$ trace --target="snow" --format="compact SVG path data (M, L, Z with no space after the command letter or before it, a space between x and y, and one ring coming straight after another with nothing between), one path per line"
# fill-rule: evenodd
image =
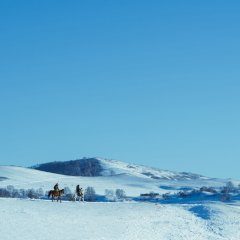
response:
M114 239L119 240L156 240L204 240L208 239L215 240L240 240L240 203L230 205L219 203L210 203L202 205L159 204L147 203L126 202L116 203L91 203L65 202L59 203L41 200L30 200L8 199L0 198L0 227L1 239L8 240L40 240L44 239L73 240L81 239L88 240L110 240Z
M41 240L45 239L60 240L73 240L77 239L90 240L136 240L152 240L156 239L161 240L240 240L240 201L234 201L227 203L212 200L204 201L181 201L177 199L167 202L161 201L157 203L128 201L124 202L96 202L92 203L66 202L59 203L46 200L28 200L0 198L0 238L6 240ZM120 188L124 190L128 196L136 197L143 193L153 191L159 193L174 192L184 189L198 188L205 186L222 187L227 180L201 177L195 179L187 180L185 174L156 170L142 166L125 164L121 162L101 160L105 170L105 175L100 177L75 177L49 173L27 168L10 166L0 166L0 187L11 185L18 189L41 188L45 190L51 189L55 183L59 182L60 188L68 187L73 191L78 183L83 188L93 186L98 194L104 194L105 189L115 189ZM161 177L161 179L155 179L143 174L144 171ZM239 180L233 183L238 184ZM114 175L109 174L114 171Z
M115 174L120 174L125 173L137 176L145 177L148 178L152 176L156 178L168 180L191 179L194 177L201 179L210 179L208 178L200 175L188 173L180 173L166 170L162 170L155 168L140 165L132 164L127 163L115 160L111 160L100 158L95 158L98 159L105 170L104 172L106 176L107 176L111 175L114 171Z
M236 200L229 203L223 203L210 198L206 201L181 201L177 198L172 201L161 201L157 203L128 201L124 202L96 202L92 203L66 202L59 203L46 200L8 199L0 197L0 238L6 240L38 240L42 239L63 240L75 240L79 239L88 240L136 240L184 240L240 240L240 201ZM143 166L131 165L116 161L102 160L102 164L105 168L105 175L100 177L74 177L50 173L22 167L0 166L0 187L11 185L18 189L41 188L45 190L51 189L55 183L59 182L60 188L68 187L73 191L78 183L83 188L93 186L98 194L104 194L105 189L115 189L120 188L124 190L128 196L136 197L143 193L153 191L158 193L175 192L185 189L199 188L205 186L221 187L225 184L226 180L201 177L189 180L185 179L188 174L156 170ZM143 174L148 172L162 178L155 179ZM111 176L112 170L116 173ZM238 184L239 180L233 183Z

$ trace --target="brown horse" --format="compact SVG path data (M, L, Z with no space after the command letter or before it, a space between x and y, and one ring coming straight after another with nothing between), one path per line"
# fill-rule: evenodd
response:
M57 200L57 203L59 199L61 203L61 195L65 194L64 193L64 189L60 189L62 190L50 190L48 194L48 199L51 195L52 199L52 201Z

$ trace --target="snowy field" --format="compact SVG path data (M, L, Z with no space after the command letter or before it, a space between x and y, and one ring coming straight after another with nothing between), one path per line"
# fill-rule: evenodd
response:
M43 240L47 239L56 240L75 240L79 239L86 240L130 240L135 239L152 240L156 239L161 240L240 240L240 203L234 203L230 204L222 203L212 203L192 205L163 204L127 202L117 203L93 203L65 202L59 203L42 200L30 200L10 199L0 198L0 235L2 240Z
M192 198L183 200L177 197L170 201L161 200L156 203L136 201L141 193L148 193L152 191L162 194L168 192L173 193L185 188L198 189L203 186L211 186L219 190L225 185L227 180L201 177L194 179L186 179L187 174L181 174L141 167L134 165L129 166L119 162L105 162L105 175L97 177L77 177L55 174L26 168L10 166L0 166L0 189L11 185L18 189L41 188L45 191L52 189L55 183L59 182L60 188L69 187L73 192L77 184L84 188L91 185L95 189L97 194L103 195L106 189L114 189L120 188L124 190L131 201L119 202L87 202L83 203L66 201L59 203L46 200L34 200L14 198L0 198L0 240L95 240L196 240L240 240L240 205L239 196L228 202L220 202L218 198L211 198L197 199ZM116 175L107 175L107 170L116 172ZM234 181L236 187L240 181ZM150 177L153 175L162 179Z

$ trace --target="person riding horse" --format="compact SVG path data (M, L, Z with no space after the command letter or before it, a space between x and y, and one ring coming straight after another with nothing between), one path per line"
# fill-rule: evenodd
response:
M57 182L54 186L54 190L50 190L48 194L48 199L51 195L52 197L52 202L55 198L58 202L60 200L61 203L61 197L64 193L64 189L62 189L60 190L58 186L58 184Z
M81 186L77 185L76 188L76 194L79 199L79 201L83 201L83 189L79 187Z

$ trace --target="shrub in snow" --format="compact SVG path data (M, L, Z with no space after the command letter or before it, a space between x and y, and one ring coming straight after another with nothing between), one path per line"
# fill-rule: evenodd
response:
M226 187L229 192L234 192L235 191L235 187L233 183L230 181L229 180L226 184Z
M149 193L140 194L140 196L143 200L146 199L152 199L158 197L159 197L159 193L151 192Z
M164 193L166 194L162 194L162 198L165 200L171 199L170 198L170 193Z
M49 192L49 190L45 191L45 196L48 196Z
M0 197L5 197L16 198L20 197L20 194L18 190L16 189L11 185L10 185L8 186L6 187L8 188L1 188L0 193Z
M20 189L19 192L20 198L27 198L27 191L24 189Z
M76 199L75 198L75 194L69 194L65 195L64 199L68 201L75 201Z
M182 198L185 198L189 196L189 194L185 191L180 191L180 193L179 191L177 195Z
M0 197L3 197L10 198L11 196L10 192L6 189L4 188L0 188Z
M74 199L74 195L69 187L64 187L64 199L68 201L73 201Z
M231 181L228 181L226 184L225 188L224 186L221 192L220 199L222 201L230 201L231 199L231 194L229 193L235 193L237 191L234 185Z
M126 196L125 191L122 189L116 189L115 194L116 198L119 200L123 200Z
M16 189L12 186L10 185L5 188L0 188L0 197L18 198L28 198L35 199L40 198L44 196L44 193L42 188L36 189L38 190L32 189L27 189L29 190L21 189Z
M225 188L224 186L223 188L221 192L221 193L225 194L233 192L235 192L236 188L235 190L234 184L230 181L229 180L226 184Z
M211 187L206 187L204 186L200 188L200 191L203 192L216 193L218 192L213 188Z
M20 198L20 194L18 189L14 189L11 194L11 197L14 198Z
M44 192L42 188L40 188L36 190L36 194L38 197L39 198L43 197L44 196Z
M200 190L194 189L190 191L179 191L175 196L179 197L180 198L185 198L198 197L201 192Z
M231 195L228 193L224 193L220 195L220 200L224 202L226 201L230 201L231 199Z
M64 189L64 193L65 195L72 194L72 192L70 188L69 187L65 187Z
M37 199L38 197L36 191L33 189L28 189L27 192L27 197L31 199Z
M106 189L105 192L105 196L108 202L109 201L116 201L116 197L114 191L109 189Z
M14 190L14 186L10 185L7 186L7 192L8 190L11 194Z
M150 196L151 198L155 198L159 196L159 193L151 192L150 191Z
M191 195L195 195L200 193L202 191L195 189L194 189L188 194ZM212 190L211 189L211 191L212 191Z
M96 199L96 193L93 187L87 187L84 192L84 200L87 201L95 201Z

